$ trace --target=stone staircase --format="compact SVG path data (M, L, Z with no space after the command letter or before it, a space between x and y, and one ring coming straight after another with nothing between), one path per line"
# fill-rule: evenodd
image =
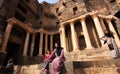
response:
M107 49L95 49L93 50L88 50L79 52L67 53L65 51L65 55L66 59L62 73L63 74L120 74L120 59L113 59L110 57L109 50ZM42 69L44 64L42 63L38 64L32 63L33 65L28 64L26 65L15 65L14 68L14 72L12 73L16 74L51 74L51 63L49 66L49 71L46 73L47 72L42 72L41 69ZM11 74L8 71L4 70L5 71L0 70L0 74ZM33 60L32 62L34 62ZM29 63L31 63L30 61Z
M109 60L105 60L93 61L89 61L77 62L73 62L74 69L74 73L72 74L120 74L120 59L111 59Z
M108 59L110 60L106 60L90 61L73 61L65 62L64 67L62 73L63 74L120 74L120 59ZM14 74L47 74L51 74L51 66L49 66L49 71L46 73L47 72L42 72L41 70L43 67L43 62L42 64L28 65L24 65L14 66ZM6 72L1 72L0 70L0 74L10 74Z
M83 50L79 52L80 51L76 52L68 52L70 53L66 52L65 53L65 57L67 58L66 61L93 61L107 59L111 59L110 53L109 49L105 48L98 48L96 49L89 49Z

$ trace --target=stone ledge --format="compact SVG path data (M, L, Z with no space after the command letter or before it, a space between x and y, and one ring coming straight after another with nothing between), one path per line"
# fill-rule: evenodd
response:
M107 59L111 59L110 52L108 49L104 49L100 48L102 49L96 49L86 50L79 52L65 52L66 61L91 61L100 60Z
M63 73L61 74L81 74L79 73L84 74L106 74L104 73L109 74L114 74L112 73L117 74L119 70L120 73L120 59L109 59L111 60L106 60L92 61L74 61L68 62L66 61L64 65L63 71L62 71ZM15 69L14 74L19 74L20 71L22 74L27 74L25 73L30 74L47 74L44 72L39 71L42 69L44 64L37 64L35 65L29 65L19 66L15 66ZM49 70L49 74L51 74L51 64L50 62Z
M92 67L96 68L101 67L107 68L112 67L120 67L120 59L109 59L111 60L106 60L92 61L81 61L83 62L77 61L73 61L73 64L74 68L87 68Z
M120 68L116 67L108 68L97 68L91 67L93 68L88 68L82 69L84 68L75 69L74 74L81 74L79 73L84 74L120 74Z

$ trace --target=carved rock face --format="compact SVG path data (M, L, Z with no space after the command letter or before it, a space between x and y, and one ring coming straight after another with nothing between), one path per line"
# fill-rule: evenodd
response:
M59 14L62 14L64 12L65 8L64 6L61 6L58 11Z

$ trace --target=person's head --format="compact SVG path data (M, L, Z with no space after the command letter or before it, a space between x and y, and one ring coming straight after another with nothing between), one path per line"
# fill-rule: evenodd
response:
M12 56L10 59L11 60L13 60Z
M47 49L46 54L50 54L50 50L48 50Z
M105 32L105 36L109 37L113 37L114 38L113 34L110 30L106 30Z
M60 47L60 43L56 42L55 41L55 45L56 49L58 47Z
M55 43L55 47L58 47L58 43Z
M108 32L109 34L108 30L105 30L106 35Z
M56 42L55 44L57 56L58 55L59 57L63 48L59 45L61 44Z
M10 58L9 61L13 62L13 58Z
M105 34L114 34L109 30L105 30Z

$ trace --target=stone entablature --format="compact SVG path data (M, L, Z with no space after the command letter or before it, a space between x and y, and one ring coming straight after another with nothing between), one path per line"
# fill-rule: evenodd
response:
M111 19L117 20L117 18L115 16L111 15L103 15L98 13L98 11L91 11L93 12L89 12L80 16L80 15L69 19L67 20L62 21L61 19L62 24L67 23L71 21L75 21L82 18L93 15L97 15L102 18Z
M55 31L57 32L50 32L46 30L42 29L44 28L36 29L32 28L31 24L30 26L28 22L28 24L23 23L17 19L13 17L13 18L8 19L8 22L11 22L15 25L21 28L27 32L33 33L34 34L38 32L42 32L41 31L44 33L51 34L55 34L59 32Z

